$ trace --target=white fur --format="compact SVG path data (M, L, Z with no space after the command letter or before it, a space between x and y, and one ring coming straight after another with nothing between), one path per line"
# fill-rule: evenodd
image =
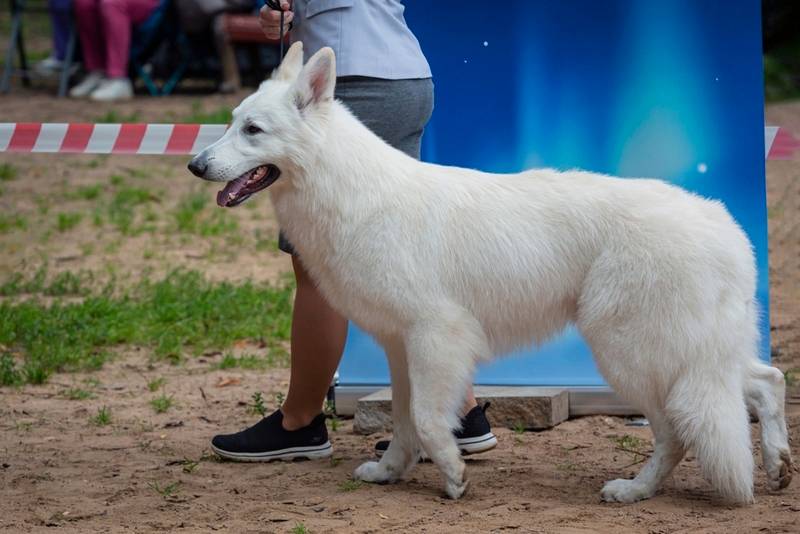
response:
M279 222L323 294L344 315L375 337L386 348L392 372L394 439L380 462L366 462L355 471L355 478L373 482L395 482L413 466L420 445L442 471L448 496L458 498L467 487L463 463L451 432L476 363L553 336L573 322L590 345L600 371L613 389L650 419L655 437L655 452L635 479L610 481L602 490L604 500L630 502L652 496L689 447L694 450L708 480L730 502L747 503L753 500L753 467L747 411L749 406L761 418L765 467L771 488L785 487L792 476L784 414L781 372L759 362L754 258L748 238L722 205L657 180L625 180L586 172L539 169L506 176L419 162L379 140L333 97L335 62L331 49L320 50L303 68L301 45L294 45L277 74L236 109L232 126L223 138L200 155L208 160L207 179L226 181L258 165L274 163L283 173L269 190ZM247 136L244 125L257 123L266 133Z

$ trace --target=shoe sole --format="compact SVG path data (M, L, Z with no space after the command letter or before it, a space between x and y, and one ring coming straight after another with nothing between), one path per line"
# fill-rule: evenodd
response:
M252 453L243 453L227 451L217 448L212 444L211 449L220 457L230 460L245 462L266 462L278 460L292 460L298 458L305 458L310 460L326 458L332 456L332 446L329 440L324 445L309 447L295 447L266 452Z
M486 452L496 447L498 443L496 436L490 432L481 436L457 439L457 443L462 455L468 455ZM421 461L428 461L429 459L425 453L421 451ZM376 454L379 458L382 457L385 451L381 450L376 450Z

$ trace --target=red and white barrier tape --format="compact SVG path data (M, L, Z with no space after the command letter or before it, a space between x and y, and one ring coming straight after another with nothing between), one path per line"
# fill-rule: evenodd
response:
M227 129L227 125L211 124L121 124L53 123L0 123L0 152L115 154L195 154L221 137ZM770 159L792 159L794 153L800 151L800 141L784 128L765 127L765 158Z
M765 127L765 142L766 158L774 160L788 160L793 159L793 154L800 151L800 139L795 138L790 131L785 128L775 127Z
M227 129L227 125L211 124L119 124L51 123L0 123L0 152L114 154L195 154L221 137Z

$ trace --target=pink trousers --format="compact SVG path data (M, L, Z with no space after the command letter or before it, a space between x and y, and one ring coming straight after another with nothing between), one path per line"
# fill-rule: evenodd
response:
M90 71L104 71L107 76L113 78L126 77L130 48L132 26L146 20L159 4L159 0L74 0L78 31L86 69Z

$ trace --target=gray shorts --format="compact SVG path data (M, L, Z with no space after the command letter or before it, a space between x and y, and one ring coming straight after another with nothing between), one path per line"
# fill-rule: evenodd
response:
M419 160L422 134L433 110L433 83L430 78L422 79L392 80L354 76L338 77L334 96L344 103L361 122L390 145ZM281 232L279 238L279 248L285 252L295 254L293 247Z

